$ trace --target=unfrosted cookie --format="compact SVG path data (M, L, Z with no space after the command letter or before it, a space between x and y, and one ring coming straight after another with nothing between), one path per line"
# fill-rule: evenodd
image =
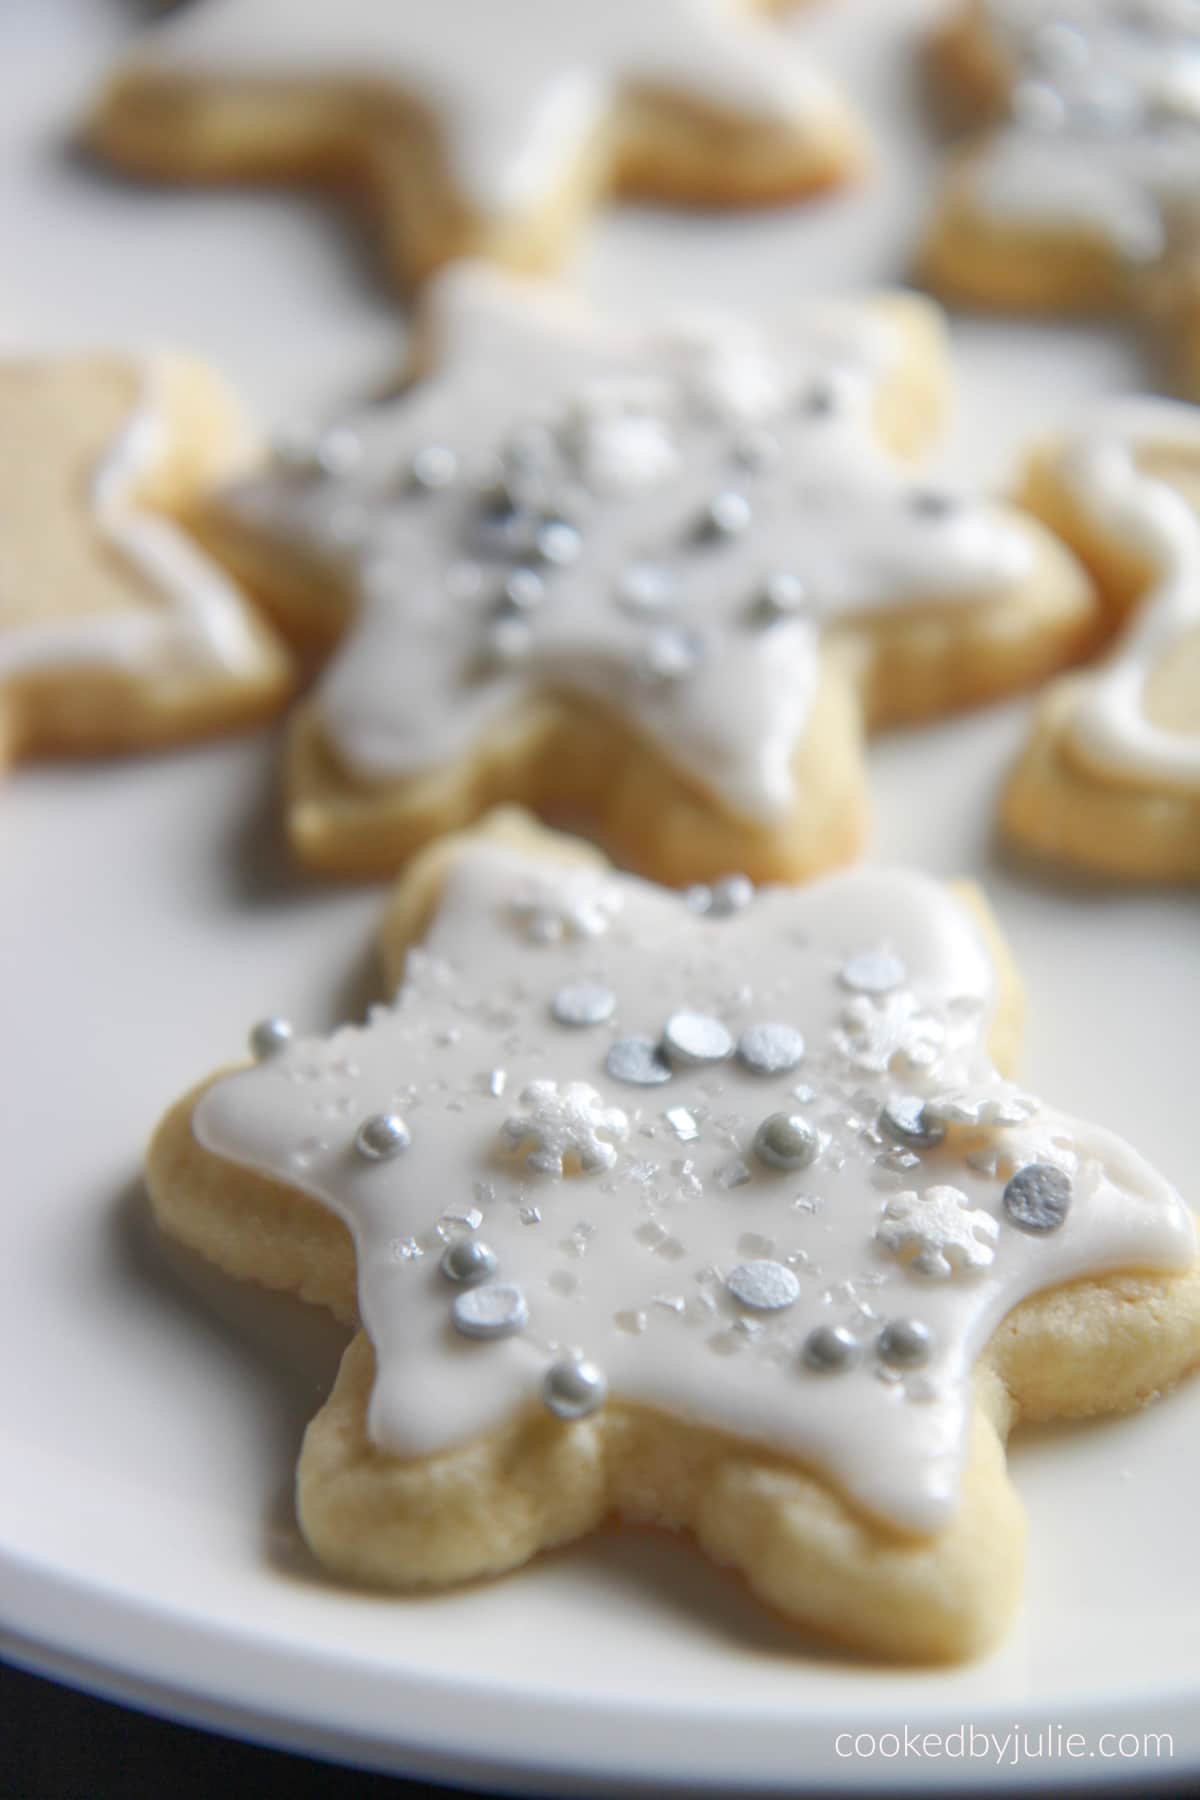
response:
M153 27L105 90L91 124L91 139L112 159L141 173L178 179L344 180L376 203L388 258L401 278L411 282L455 256L482 255L510 264L541 267L558 260L587 210L609 190L691 204L744 205L787 199L848 178L863 161L859 129L835 91L793 42L761 18L773 0L444 0L430 6L395 0L201 0Z
M1116 310L1148 322L1157 336L1165 325L1173 338L1182 378L1195 387L1200 363L1200 91L1195 72L1200 50L1200 13L1184 0L1115 0L966 0L936 43L936 61L947 88L989 129L958 153L923 260L925 274L942 293L970 301L1033 310Z
M801 877L856 852L867 820L861 728L927 718L1034 681L1085 650L1097 624L1089 583L1059 543L1028 517L918 476L904 462L933 436L946 383L937 314L913 297L797 311L766 328L720 313L635 326L589 316L559 292L475 266L444 275L430 291L419 338L420 378L406 393L287 448L272 472L217 497L195 524L293 637L340 645L291 734L287 799L291 837L305 863L334 873L388 873L431 836L463 825L500 798L589 822L624 862L671 883L744 870L756 878Z
M172 1109L149 1150L149 1190L163 1229L236 1275L300 1293L360 1327L299 1458L298 1517L313 1551L340 1576L403 1591L495 1574L610 1517L689 1530L710 1555L741 1570L762 1599L820 1637L895 1659L951 1660L979 1652L1001 1632L1019 1592L1024 1526L1001 1447L1012 1422L1128 1409L1169 1384L1200 1357L1200 1292L1192 1221L1181 1200L1138 1154L1109 1133L1042 1107L1003 1078L1020 1032L1017 981L981 898L908 872L864 868L802 889L726 890L704 904L615 872L594 853L510 815L426 851L396 890L382 938L393 1002L326 1039L295 1039L279 1020L256 1028L257 1067L217 1076Z
M291 661L273 633L255 618L242 594L172 519L202 488L228 478L248 461L244 429L232 399L213 373L187 358L109 354L0 361L0 761L24 755L101 752L172 742L254 720L280 707L291 685Z
M1200 408L1158 399L1111 403L1062 440L1037 452L1027 474L1025 499L1090 565L1120 627L1114 648L1099 666L1052 685L1038 712L1034 732L1008 784L1003 817L1014 838L1039 852L1097 872L1141 879L1199 880L1200 871Z

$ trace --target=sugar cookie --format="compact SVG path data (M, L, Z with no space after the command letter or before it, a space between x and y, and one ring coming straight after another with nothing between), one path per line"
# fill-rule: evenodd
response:
M710 1556L741 1569L760 1597L820 1637L897 1659L953 1660L982 1650L1002 1631L1020 1587L1023 1515L1005 1473L1002 1441L1011 1422L1127 1409L1169 1384L1200 1357L1200 1289L1192 1221L1178 1195L1119 1138L1044 1108L996 1072L1013 1054L1020 1013L1015 977L980 897L908 872L864 868L802 889L685 897L615 872L594 853L509 816L427 850L399 885L384 927L385 966L398 998L326 1039L293 1038L279 1021L257 1031L258 1066L218 1076L179 1103L162 1124L148 1155L151 1198L163 1229L233 1273L322 1302L359 1329L299 1458L298 1513L310 1546L336 1574L393 1589L426 1588L497 1573L616 1517L691 1531Z
M181 356L141 358L115 353L0 361L0 759L39 754L103 752L171 742L254 720L280 707L291 685L290 658L223 573L171 518L201 487L227 477L247 460L244 432L228 392L207 369Z
M1176 401L1138 400L1110 404L1032 460L1024 497L1092 568L1122 627L1114 648L1099 667L1065 678L1051 687L1038 712L1034 733L1011 778L1004 800L1004 821L1015 839L1041 853L1106 874L1146 879L1200 880L1200 456L1200 409Z
M788 199L848 178L864 160L859 129L843 102L792 41L758 15L772 9L772 0L511 0L441 0L433 7L350 0L203 0L154 26L112 80L91 120L91 138L108 157L141 173L170 178L344 179L376 201L388 259L403 281L414 281L451 258L477 254L522 267L543 267L558 260L587 210L609 190L691 204L744 205Z
M398 397L287 448L273 472L221 494L195 525L294 638L341 645L293 730L288 781L289 831L304 862L332 873L387 873L430 837L465 824L498 799L590 821L622 861L672 883L743 870L756 878L800 877L855 853L866 822L861 730L977 703L1043 676L1089 647L1097 621L1089 583L1059 543L1028 517L918 477L901 459L929 441L945 383L936 314L911 297L800 312L771 329L707 313L646 328L599 321L551 290L472 266L444 276L430 291L421 340L423 378Z
M968 144L956 162L922 261L929 280L948 296L1024 309L1115 310L1172 328L1183 375L1194 387L1200 379L1200 265L1196 254L1200 229L1200 14L1184 0L1074 0L1048 7L1040 0L966 0L936 44L936 59L947 86L993 124L987 136Z

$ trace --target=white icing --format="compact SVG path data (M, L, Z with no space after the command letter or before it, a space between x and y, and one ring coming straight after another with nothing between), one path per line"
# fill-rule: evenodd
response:
M1068 729L1073 750L1093 768L1147 782L1188 789L1200 788L1200 735L1167 730L1145 716L1145 685L1161 662L1184 637L1200 628L1200 521L1191 505L1168 482L1142 471L1137 458L1156 451L1200 460L1200 409L1167 400L1141 400L1110 405L1069 441L1059 457L1059 471L1068 490L1094 530L1115 540L1154 571L1150 587L1108 661L1097 671L1072 678Z
M336 570L358 595L354 623L316 691L323 727L344 761L364 776L386 778L436 767L465 753L486 727L535 691L582 692L618 710L688 776L742 815L777 818L794 804L793 760L817 683L821 629L827 622L916 605L970 606L1003 597L1031 568L1030 535L1021 523L974 499L960 498L942 515L923 509L924 486L877 445L872 415L895 345L878 315L847 309L808 313L773 331L727 317L696 317L648 331L588 320L550 292L474 268L445 276L432 292L439 371L414 389L338 428L359 451L343 474L280 473L231 491L225 504L237 530L306 549ZM492 623L508 570L531 560L528 551L479 544L480 489L504 467L532 506L578 519L580 556L569 568L538 567L546 598L527 619ZM433 493L414 493L405 474L415 454L432 445L455 451L462 478ZM802 584L807 603L765 628L754 604L766 580L780 571ZM727 494L751 509L748 529L723 539L699 528L708 505ZM766 433L772 451L764 468L745 470L736 454ZM654 580L667 582L676 600L655 605ZM807 405L819 387L833 400L828 413Z
M1200 9L1192 1L1062 0L1049 8L1040 0L982 0L985 22L1011 65L1011 119L982 150L970 173L972 197L983 210L1008 222L1098 235L1122 258L1139 267L1195 245L1200 225Z
M99 536L144 579L162 605L21 624L0 634L0 679L79 665L141 670L183 665L209 666L235 674L258 665L262 653L250 629L243 599L225 576L168 518L138 509L136 488L162 455L165 425L153 362L142 364L140 398L93 469L87 491L89 514Z
M302 1190L344 1219L356 1242L360 1310L379 1362L368 1414L371 1439L401 1458L435 1453L494 1429L516 1410L537 1406L546 1369L574 1351L598 1364L613 1396L730 1433L816 1467L865 1507L921 1534L944 1527L956 1503L967 1438L973 1365L1000 1321L1027 1294L1116 1268L1184 1269L1196 1253L1192 1223L1179 1197L1128 1147L1107 1133L1025 1103L1018 1123L952 1127L941 1145L914 1155L876 1128L885 1099L951 1091L1011 1113L1011 1096L982 1049L995 999L995 973L973 917L944 887L918 874L864 869L799 890L768 889L732 918L702 917L675 895L623 875L590 878L625 901L601 937L531 942L517 909L539 894L549 917L579 904L582 877L496 845L475 844L454 864L430 932L393 1007L374 1008L369 1025L294 1043L263 1064L218 1080L198 1104L193 1128L207 1150ZM678 1069L652 1089L619 1083L605 1070L608 1047L628 1035L656 1036L682 1006L716 1016L734 1038L755 1021L792 1021L806 1041L800 1068L772 1077L729 1061ZM883 949L901 960L905 994L929 1025L917 1043L897 1032L888 1066L868 1074L846 1054L839 1034L849 995L837 976L849 955ZM451 1327L456 1288L439 1268L445 1243L472 1232L496 1254L506 1320L527 1309L525 1329L482 1345ZM1038 1237L1014 1227L1001 1204L1007 1175L1036 1159L1070 1172L1075 1197L1062 1229ZM801 1113L819 1135L817 1159L797 1174L766 1166L752 1148L759 1124L778 1110ZM916 1376L883 1367L872 1346L886 1321L914 1318L930 1329L934 1354ZM617 997L613 1018L588 1030L556 1024L550 1006L566 981L601 981ZM856 1368L816 1374L800 1358L806 1335L820 1324L848 1326L865 1348ZM412 1135L406 1152L371 1165L353 1151L359 1121L388 1108L402 1112ZM531 1138L504 1122L556 1095L562 1103ZM875 1236L899 1208L920 1238L890 1249Z
M732 0L497 0L440 0L432 7L399 0L203 0L160 23L144 41L141 61L182 75L274 83L377 83L418 101L434 115L456 185L481 214L499 216L535 205L560 188L622 97L651 92L819 136L837 104L829 87L785 37Z

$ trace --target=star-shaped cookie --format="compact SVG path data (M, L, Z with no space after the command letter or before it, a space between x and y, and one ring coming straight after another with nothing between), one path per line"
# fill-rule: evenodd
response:
M201 0L154 26L110 83L91 120L91 140L113 160L142 173L173 178L343 179L377 203L387 257L406 283L452 258L477 254L526 268L557 261L586 210L608 190L703 205L746 205L786 199L846 179L863 161L858 127L831 86L786 37L760 17L773 0L441 0L433 7L388 0Z
M421 378L398 397L289 448L272 472L218 496L194 522L209 544L266 603L284 632L339 649L293 729L287 784L290 833L305 863L335 873L387 873L430 836L462 825L500 798L588 820L625 862L668 882L703 880L741 869L757 878L800 877L855 853L866 825L862 727L925 718L1033 682L1088 647L1097 622L1089 585L1075 561L1030 518L917 476L902 458L929 440L945 382L935 313L911 297L797 312L770 328L707 313L648 326L598 320L554 291L475 266L454 270L431 288L420 335Z
M219 566L208 559L172 517L205 486L228 477L246 462L245 433L229 395L214 375L188 358L111 354L0 361L0 760L26 755L103 752L166 743L238 725L278 710L291 687L291 659Z
M1099 873L1144 879L1196 881L1200 873L1200 409L1178 402L1142 399L1109 404L1031 460L1024 497L1092 566L1120 632L1102 664L1052 684L1039 709L1034 732L1008 784L1003 818L1014 838L1037 852Z
M255 1029L256 1065L208 1081L169 1113L148 1154L151 1198L163 1229L236 1275L302 1294L357 1326L333 1392L307 1432L297 1477L300 1524L315 1553L338 1575L403 1591L495 1574L610 1517L689 1530L712 1557L741 1569L761 1598L822 1638L902 1660L951 1660L979 1652L1002 1630L1020 1587L1023 1516L1004 1469L1003 1437L1014 1421L1127 1409L1171 1383L1200 1356L1200 1290L1193 1223L1179 1196L1113 1134L1044 1108L996 1072L1014 1053L1019 1017L1015 978L981 899L910 872L862 869L799 890L767 889L720 913L611 869L596 854L511 816L428 849L403 879L386 918L383 955L395 1000L326 1039L294 1037L278 1019Z
M1188 386L1200 384L1200 10L1183 0L966 0L936 44L936 60L946 86L991 126L958 153L923 260L925 274L941 292L970 301L1039 310L1116 310L1148 323L1155 342L1166 329Z

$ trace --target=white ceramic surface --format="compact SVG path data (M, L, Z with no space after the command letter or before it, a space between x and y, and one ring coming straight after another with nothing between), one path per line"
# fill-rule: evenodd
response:
M1025 1609L1004 1646L986 1662L952 1673L880 1671L798 1650L785 1629L682 1545L614 1534L490 1586L411 1603L340 1591L320 1578L296 1537L288 1491L299 1437L335 1369L340 1333L296 1306L245 1294L154 1241L137 1191L138 1148L161 1107L194 1078L240 1050L248 1021L272 1009L321 1028L366 1003L378 892L307 885L287 869L272 808L277 734L249 739L137 763L16 771L0 795L0 1106L7 1241L0 1263L0 1647L19 1660L183 1716L410 1772L556 1792L663 1784L736 1790L1012 1784L1180 1775L1200 1761L1200 1586L1193 1500L1200 1480L1200 1383L1129 1421L1020 1436L1011 1463L1031 1518ZM402 346L397 311L352 230L299 197L136 190L86 168L66 147L74 109L142 8L114 0L40 0L0 16L0 343L180 341L217 357L271 421L385 378ZM871 758L878 817L873 854L985 880L1027 976L1031 999L1025 1079L1063 1107L1110 1122L1196 1191L1195 1054L1200 972L1196 895L1112 892L1030 875L994 848L992 798L1029 715L1021 703L878 743ZM597 224L576 274L597 301L702 295L754 305L897 278L913 238L936 151L918 110L908 59L921 3L843 0L790 27L812 37L853 84L885 147L872 188L807 209L722 221L622 210ZM1149 379L1122 332L975 320L956 326L963 406L944 465L999 480L1022 438L1084 399ZM1084 1731L1094 1755L1038 1761L838 1755L838 1732L902 1730L909 1727ZM1172 1733L1175 1759L1101 1755L1103 1731Z

